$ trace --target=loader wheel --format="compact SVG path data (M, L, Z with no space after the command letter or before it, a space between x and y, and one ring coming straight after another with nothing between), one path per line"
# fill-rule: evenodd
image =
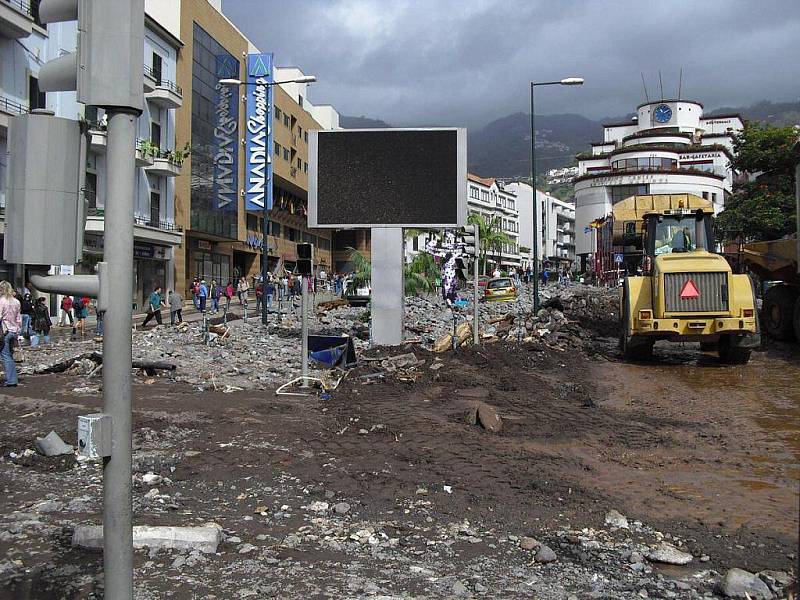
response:
M624 360L629 361L647 361L652 359L653 353L654 340L642 336L628 335L629 326L630 302L626 291L624 294L624 298L622 314L622 329L620 333L620 349Z
M787 285L777 285L768 289L763 298L761 325L770 336L780 340L792 340L795 336L797 327L794 323L795 304L797 299L797 293Z
M751 355L751 349L738 347L732 345L730 336L722 336L719 341L719 349L718 349L720 361L725 364L746 364L749 362Z
M700 350L704 352L717 352L719 344L717 341L700 342L700 343Z

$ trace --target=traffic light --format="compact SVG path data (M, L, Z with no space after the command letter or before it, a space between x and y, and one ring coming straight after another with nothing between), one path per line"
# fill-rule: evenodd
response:
M77 91L77 101L87 105L103 107L122 107L142 111L144 102L143 89L144 0L41 0L39 7L39 16L42 23L77 21L77 50L43 64L39 72L39 87L41 91Z
M314 262L314 258L313 245L309 243L298 243L296 246L298 261L297 259L296 268L298 274L309 276L313 274Z
M463 238L464 244L464 252L469 255L476 257L479 255L479 233L478 226L474 224L470 224L463 227L465 234Z

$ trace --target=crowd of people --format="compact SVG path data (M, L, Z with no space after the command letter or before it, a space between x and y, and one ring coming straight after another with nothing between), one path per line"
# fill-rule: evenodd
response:
M553 268L546 265L540 270L539 279L542 284L546 285L551 282L565 283L571 279L571 273L567 267ZM499 266L496 266L492 272L492 277L497 278L503 276L507 276L513 279L516 285L520 285L524 281L525 284L530 284L533 280L533 270L529 267L525 269L518 269L512 266L504 275Z

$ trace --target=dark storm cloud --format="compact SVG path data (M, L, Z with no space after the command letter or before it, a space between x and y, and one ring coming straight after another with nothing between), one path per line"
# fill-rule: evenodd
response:
M333 104L342 114L372 116L397 124L464 124L475 126L509 113L528 109L528 81L558 79L575 74L586 78L586 85L576 88L551 87L537 95L537 113L576 112L594 118L629 113L643 98L640 72L644 72L651 97L660 95L657 70L662 69L665 97L676 95L679 69L683 67L683 96L700 100L709 108L725 105L744 105L763 99L778 101L797 100L800 94L800 0L589 1L563 0L337 0L224 0L224 12L263 51L275 51L277 65L298 67L319 77L309 97L313 102Z

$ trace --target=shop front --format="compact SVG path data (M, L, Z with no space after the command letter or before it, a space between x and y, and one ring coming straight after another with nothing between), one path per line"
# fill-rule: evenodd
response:
M186 283L187 295L190 294L192 280L196 277L209 283L214 280L221 284L231 281L233 276L232 257L229 244L217 243L205 240L194 239L190 241L188 256L187 282Z

